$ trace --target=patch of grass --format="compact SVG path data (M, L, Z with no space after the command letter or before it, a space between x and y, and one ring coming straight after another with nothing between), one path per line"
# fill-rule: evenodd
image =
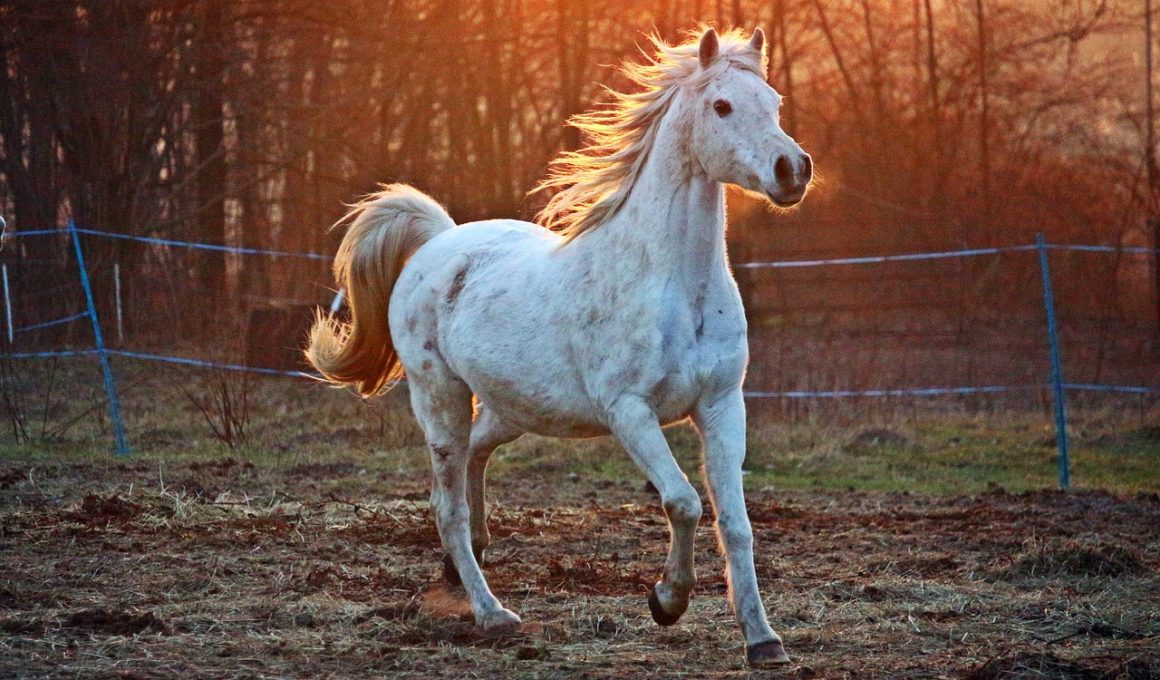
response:
M920 493L978 493L998 486L1014 492L1058 486L1058 463L1053 432L1047 424L1030 414L990 417L946 414L893 422L853 425L806 422L797 424L760 426L751 434L748 465L750 485L757 488L768 485L784 488L852 488L864 490L908 490ZM1075 488L1105 488L1124 492L1153 490L1160 487L1160 469L1155 464L1155 453L1145 447L1115 451L1094 446L1077 437L1071 451L1071 482ZM1120 425L1110 415L1104 427L1113 430Z
M978 493L998 486L1013 492L1058 486L1054 433L1046 416L1038 411L968 413L962 406L869 413L852 401L835 412L809 409L778 419L753 406L748 437L747 485L753 488L853 488L861 490L908 490L921 493ZM427 472L429 464L422 434L411 413L405 385L369 402L318 382L260 378L248 382L246 442L232 451L222 444L185 393L208 389L205 377L189 369L117 361L133 462L174 462L238 456L266 468L350 462L388 480L392 474ZM1084 407L1072 411L1072 484L1077 488L1106 488L1120 493L1160 489L1160 414L1155 407L1128 409ZM531 469L562 481L573 475L602 480L639 482L644 477L613 439L565 440L527 436L498 450L491 467L498 477L516 478ZM112 458L110 427L101 402L91 417L68 424L48 422L48 429L64 433L51 440L18 441L0 434L0 459L49 462ZM664 433L680 465L695 482L700 480L700 437L688 424L667 428ZM54 369L57 393L83 395L82 401L91 402L92 369L82 361ZM48 367L22 363L22 384L36 385ZM73 409L64 409L48 418L71 419Z

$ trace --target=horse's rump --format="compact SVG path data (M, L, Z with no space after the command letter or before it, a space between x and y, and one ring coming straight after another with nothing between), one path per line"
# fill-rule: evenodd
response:
M412 187L396 184L387 186L356 204L338 224L350 223L334 262L335 279L346 289L352 320L346 324L320 313L310 333L309 345L305 352L307 360L332 384L354 386L362 396L378 395L403 375L387 326L388 302L397 279L407 259L421 246L440 233L454 227L454 222L439 204Z

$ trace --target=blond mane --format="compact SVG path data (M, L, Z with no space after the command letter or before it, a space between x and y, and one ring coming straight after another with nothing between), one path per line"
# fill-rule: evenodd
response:
M606 88L612 99L604 108L572 116L568 122L585 136L586 144L580 151L562 153L549 166L549 176L533 191L558 190L535 218L540 224L561 234L567 243L583 233L600 227L612 217L628 197L653 144L662 119L680 86L700 89L733 65L766 77L766 56L752 47L740 31L734 30L720 36L719 57L706 69L700 69L698 52L703 29L689 33L685 42L673 47L654 35L648 37L654 51L643 64L625 63L620 70L642 91L623 94Z

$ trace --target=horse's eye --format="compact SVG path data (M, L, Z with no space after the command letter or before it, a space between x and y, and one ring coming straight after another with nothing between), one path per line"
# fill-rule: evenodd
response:
M724 117L729 115L732 111L732 106L728 101L722 100L716 100L712 106L719 117Z

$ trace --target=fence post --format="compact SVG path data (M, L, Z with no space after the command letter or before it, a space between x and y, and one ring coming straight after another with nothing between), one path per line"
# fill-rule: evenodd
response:
M94 333L97 352L101 365L108 403L109 415L114 428L115 450L118 455L128 454L129 450L114 376L112 372L108 353L105 347L100 324L77 230L74 221L70 219L68 225L75 248L82 286L85 294L88 311Z
M337 314L340 310L346 294L345 288L340 288L333 299L329 308L332 315Z
M1044 234L1041 232L1036 234L1036 245L1041 269L1044 301L1047 326L1047 339L1049 347L1051 372L1051 386L1053 395L1060 487L1063 491L1069 488L1069 456L1066 426L1065 395L1062 373L1061 356L1052 284L1049 266L1048 250Z
M118 342L124 344L124 331L121 284L121 276L119 262L114 262L114 290L116 322Z
M8 343L10 346L14 344L14 328L12 308L7 264L2 265L3 288L5 307L7 335Z

